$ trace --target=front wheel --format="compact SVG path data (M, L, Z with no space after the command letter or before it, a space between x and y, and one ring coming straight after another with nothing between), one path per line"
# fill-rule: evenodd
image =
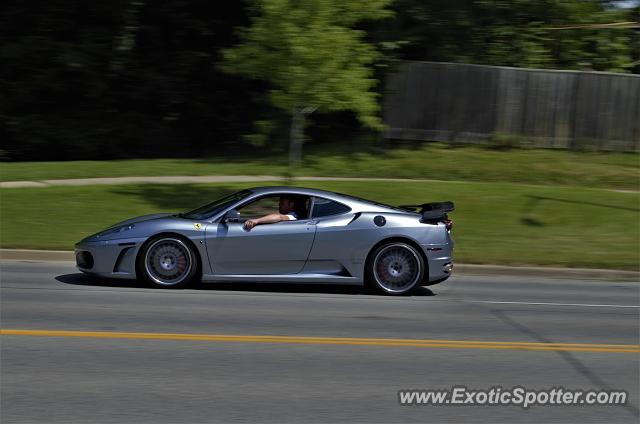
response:
M391 242L383 245L377 248L371 256L367 264L367 279L369 284L382 293L396 295L406 294L416 287L422 279L424 272L424 261L421 255L415 248L408 244L400 242Z
M138 265L138 271L147 282L151 285L158 288L182 288L188 285L193 279L197 271L197 258L195 253L186 241L178 237L169 236L167 237L159 237L148 242L139 256Z

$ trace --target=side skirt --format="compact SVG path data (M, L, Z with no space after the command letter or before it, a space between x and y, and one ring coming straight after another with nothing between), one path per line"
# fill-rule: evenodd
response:
M353 277L339 276L323 274L295 274L273 275L227 275L203 274L202 278L202 282L251 282L280 283L313 283L336 284L363 285L363 283L360 279Z

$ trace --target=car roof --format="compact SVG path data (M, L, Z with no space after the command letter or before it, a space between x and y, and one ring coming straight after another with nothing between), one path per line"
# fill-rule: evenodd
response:
M336 201L347 205L355 211L366 212L364 211L379 212L411 213L397 208L381 204L375 202L325 190L301 187L283 186L262 186L248 189L253 193L261 195L276 194L292 194L321 197Z
M317 189L307 188L302 187L282 186L264 186L251 188L249 190L255 193L260 194L270 194L287 193L304 195L315 196L334 196L338 194L329 191Z

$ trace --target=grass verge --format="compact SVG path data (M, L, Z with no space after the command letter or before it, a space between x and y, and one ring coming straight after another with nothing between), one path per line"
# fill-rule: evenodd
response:
M296 184L347 193L391 204L402 204L452 199L456 204L453 235L456 242L456 260L460 262L511 265L539 265L637 270L640 256L640 194L583 188L518 186L513 184L456 182L428 183L308 182ZM243 184L145 185L58 187L0 190L0 247L72 250L74 242L117 221L139 215L156 212L185 210L251 185Z
M640 155L635 153L577 152L538 149L499 151L478 147L453 147L435 143L423 144L413 149L399 148L376 153L370 152L351 152L343 150L306 150L303 164L294 174L306 176L378 177L518 183L542 185L562 185L607 188L630 190L640 190ZM257 157L230 157L191 159L155 159L137 160L3 163L0 168L0 180L6 181L135 176L208 175L286 175L290 172L285 155Z

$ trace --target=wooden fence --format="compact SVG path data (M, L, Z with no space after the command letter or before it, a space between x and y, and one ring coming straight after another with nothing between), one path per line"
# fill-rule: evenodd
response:
M517 144L548 148L640 151L640 75L593 72L530 69L432 62L404 62L389 80L384 100L385 137L395 139L432 140L455 142L488 143L501 138L515 140Z

